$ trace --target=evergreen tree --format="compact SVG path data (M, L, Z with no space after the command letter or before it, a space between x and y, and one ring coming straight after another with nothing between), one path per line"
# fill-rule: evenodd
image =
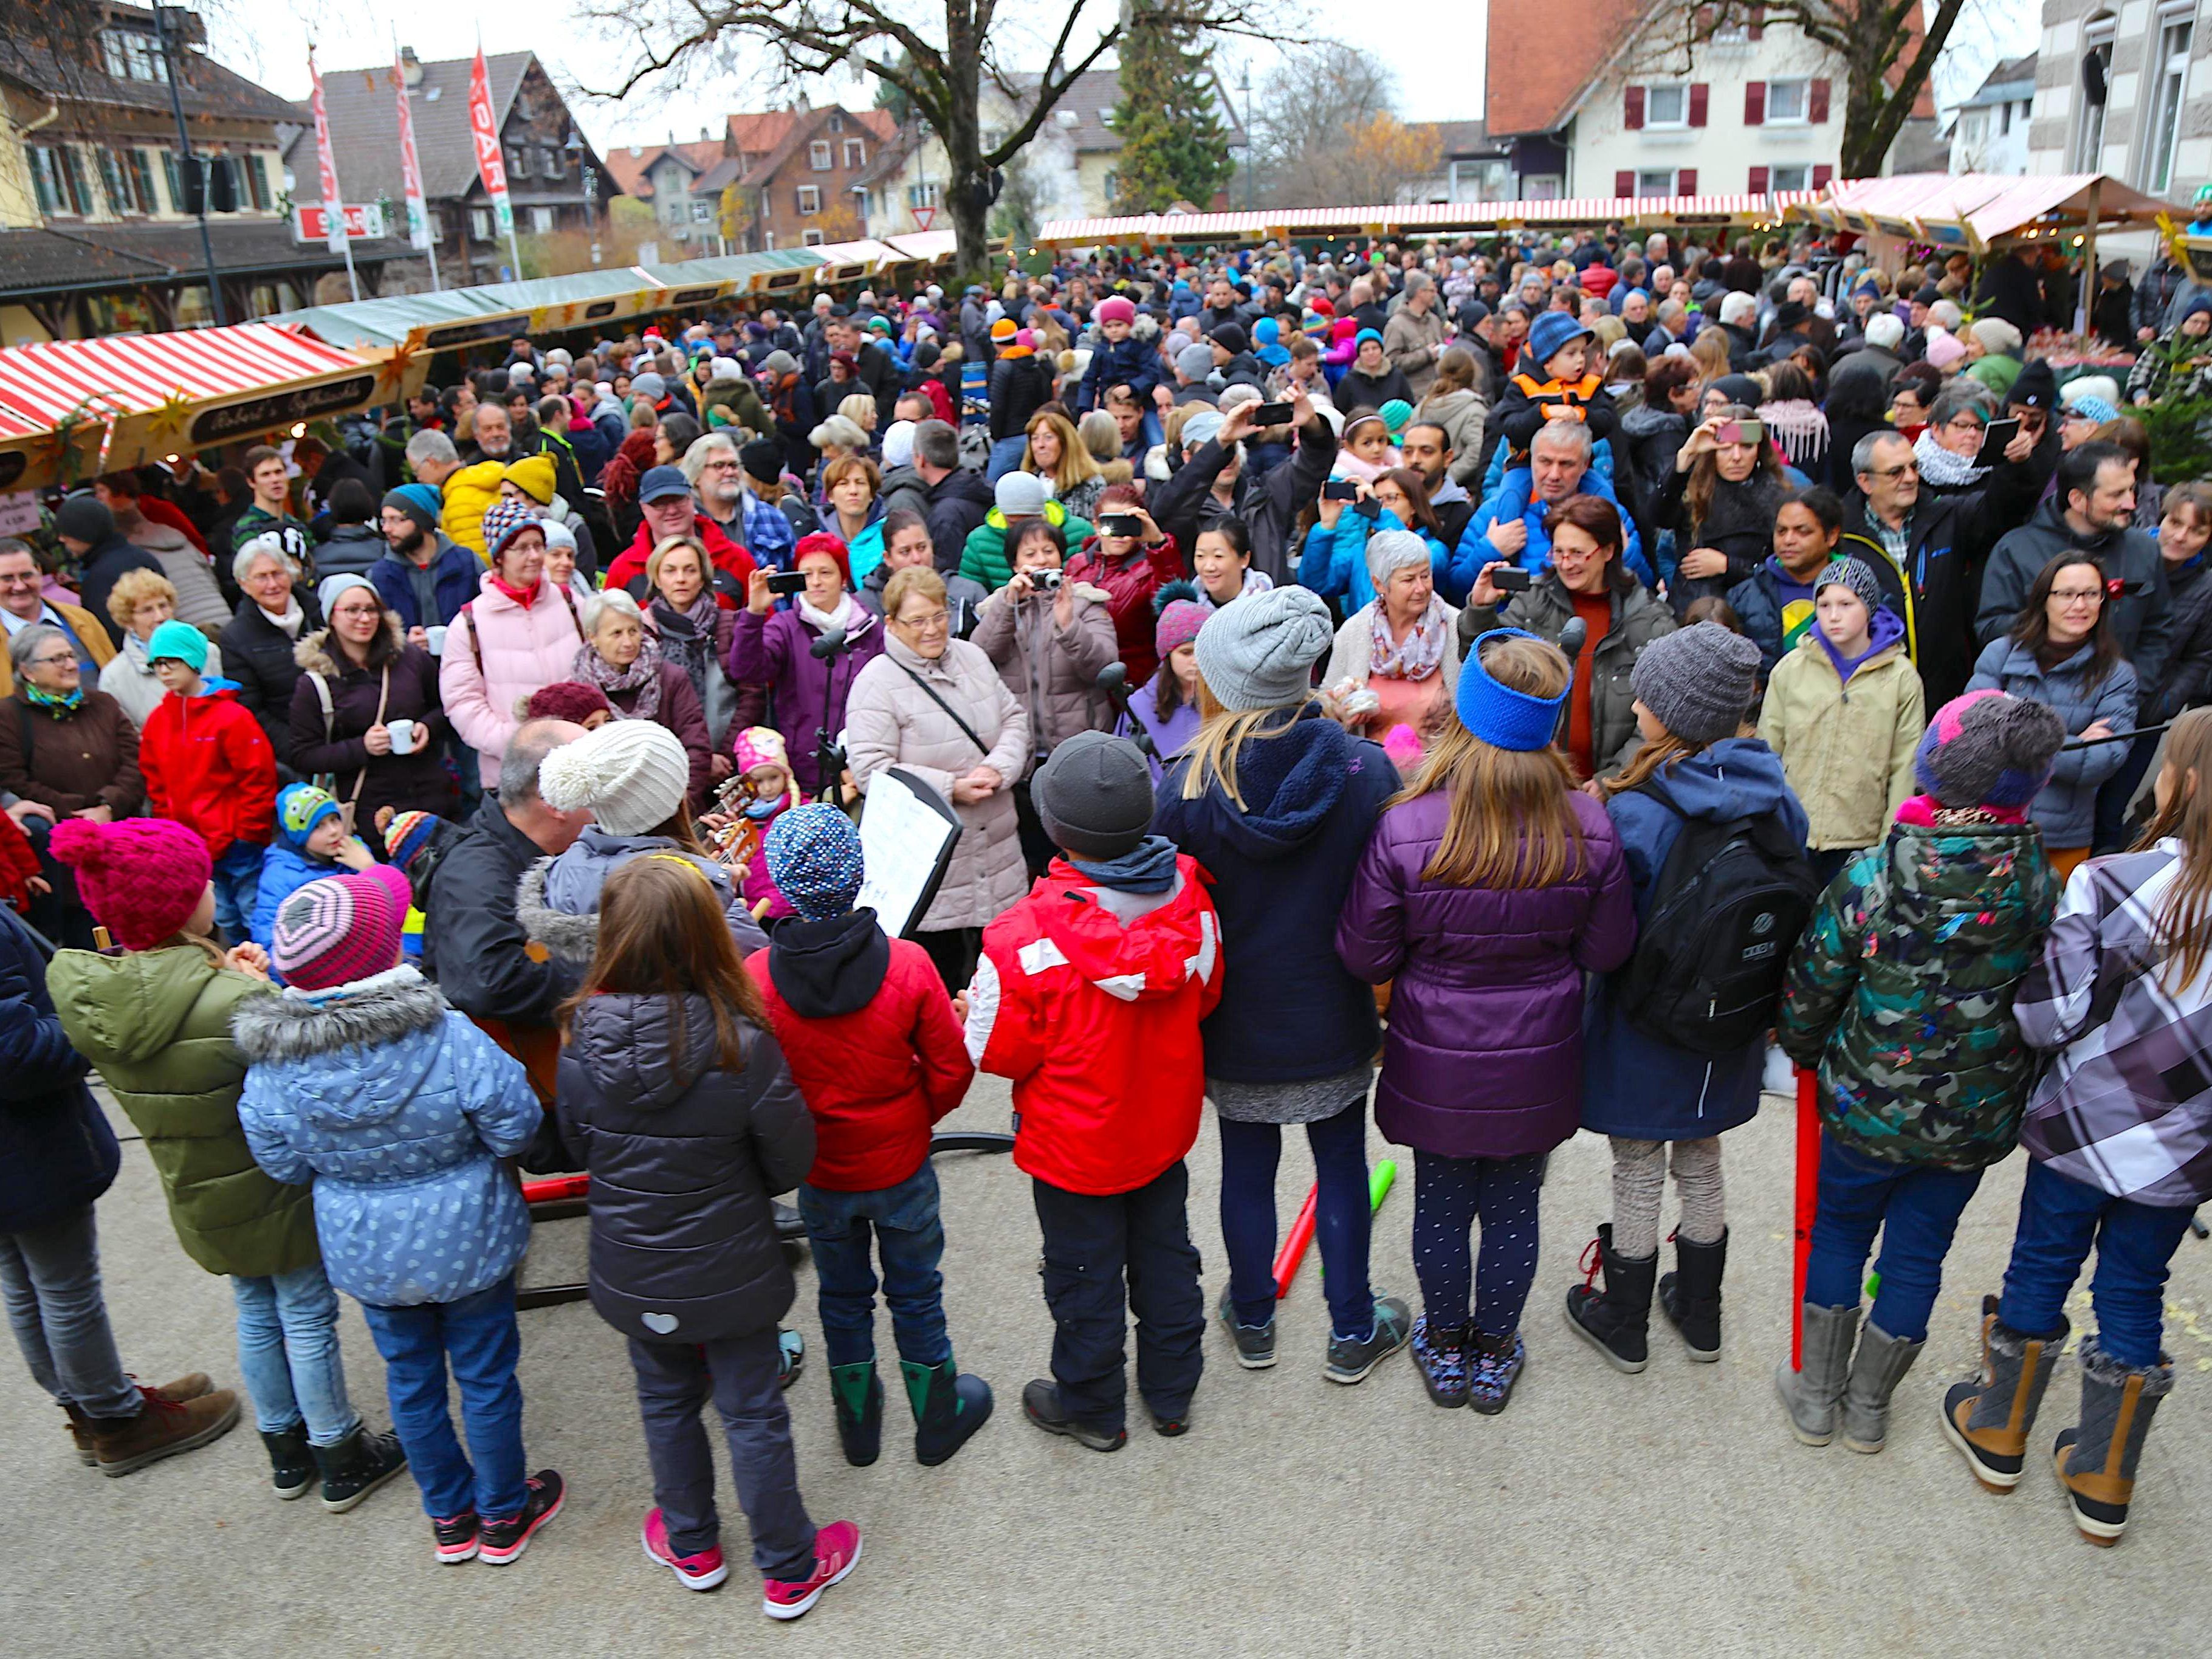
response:
M1161 21L1155 5L1137 0L1119 50L1119 81L1122 96L1114 112L1114 131L1121 137L1115 209L1124 213L1159 212L1184 199L1203 208L1234 175L1235 165L1229 154L1228 134L1215 99L1215 82L1195 31Z

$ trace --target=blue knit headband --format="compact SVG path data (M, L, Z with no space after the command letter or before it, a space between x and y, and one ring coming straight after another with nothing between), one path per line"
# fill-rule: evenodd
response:
M1522 629L1501 628L1485 632L1474 641L1462 665L1455 695L1455 708L1462 722L1472 733L1495 747L1512 751L1534 751L1553 743L1559 714L1571 691L1571 680L1556 698L1544 699L1501 684L1488 675L1481 662L1482 651L1489 642L1516 637L1540 641L1540 636Z

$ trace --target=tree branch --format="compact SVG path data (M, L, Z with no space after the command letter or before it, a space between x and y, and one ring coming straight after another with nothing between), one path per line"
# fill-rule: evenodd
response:
M1068 71L1056 85L1049 82L1040 82L1036 102L1024 120L993 150L981 159L987 167L1000 167L1029 143L1058 101L1079 75L1088 70L1121 38L1121 29L1118 21L1073 70Z

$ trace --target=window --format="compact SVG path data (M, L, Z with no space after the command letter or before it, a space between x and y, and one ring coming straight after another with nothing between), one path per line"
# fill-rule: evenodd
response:
M254 210L265 212L271 207L272 200L265 169L265 158L258 153L250 153L239 159L244 176L246 196Z
M2008 101L2001 106L2001 117L2002 120L2001 133L2008 136L2012 129L2014 117L2013 112L2014 105ZM1979 136L1978 130L1983 123L1977 118L1978 137Z
M64 146L33 146L29 152L39 202L43 214L82 216L89 210L88 193L73 149Z
M552 207L533 206L529 209L531 234L543 235L553 233L556 227L556 211Z
M144 149L132 149L125 153L139 204L139 212L154 213L161 211L161 202L148 153Z
M2143 189L2154 194L2164 194L2171 182L2193 40L2193 16L2191 10L2161 16L2157 53L2150 65L2153 105L2149 141L2142 162Z
M833 133L842 133L845 127L845 118L842 112L834 112L829 117L828 130Z
M866 149L864 141L858 138L846 138L842 144L842 160L844 167L848 170L859 169L866 164Z
M1107 202L1110 204L1118 198L1119 178L1117 171L1109 171L1103 178L1103 187Z
M108 29L100 34L104 68L112 78L166 84L168 70L158 40L152 34L122 29Z
M1981 109L1966 112L1961 117L1958 136L1961 142L1970 146L1980 144L1986 134L1986 112Z
M1675 194L1675 172L1672 169L1639 171L1636 175L1634 194L1640 197L1667 198Z
M907 201L909 208L924 207L933 209L940 205L940 186L933 183L925 182L908 185L907 191Z
M110 211L117 216L141 213L144 210L135 196L135 179L123 155L101 149L97 154L101 181Z
M691 217L694 222L705 223L712 222L714 216L713 202L704 199L696 199L691 204Z
M562 148L550 145L543 150L543 176L550 179L565 179L567 168L567 158Z
M1645 89L1644 125L1652 128L1683 127L1688 124L1687 88L1685 84L1649 85Z
M489 209L478 208L470 210L471 234L474 240L489 242L493 240L494 223L492 212Z
M1765 119L1769 124L1801 123L1807 119L1808 82L1803 79L1792 80L1777 80L1767 82Z
M1771 167L1769 188L1778 191L1796 191L1810 188L1810 167L1806 165L1785 165Z
M2091 20L2084 27L2081 66L2082 110L2075 137L2075 171L2100 172L2100 161L2104 146L2105 118L2117 21L2109 13Z
M175 153L164 150L161 155L168 202L172 210L180 213L187 211L179 156Z
M821 192L819 187L812 185L803 185L797 187L797 209L802 216L813 216L821 212Z
M507 150L507 167L509 173L514 178L527 178L531 176L531 147L517 145Z
M809 150L810 167L812 171L823 172L830 170L833 165L831 143L826 140L816 140L810 143Z
M804 246L813 246L823 245L826 240L821 229L810 228L803 231L802 241Z

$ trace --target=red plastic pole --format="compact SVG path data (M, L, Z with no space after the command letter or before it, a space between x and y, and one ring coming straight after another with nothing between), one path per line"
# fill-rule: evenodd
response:
M1278 1298L1286 1297L1315 1234L1317 1199L1317 1182L1310 1191L1293 1224L1282 1244L1273 1265Z
M585 1197L588 1193L589 1176L577 1175L521 1182L521 1192L526 1204L572 1200Z
M1796 1141L1792 1321L1792 1368L1802 1370L1802 1310L1809 1254L1811 1233L1817 1210L1817 1189L1821 1131L1816 1102L1816 1079L1812 1070L1796 1069Z

